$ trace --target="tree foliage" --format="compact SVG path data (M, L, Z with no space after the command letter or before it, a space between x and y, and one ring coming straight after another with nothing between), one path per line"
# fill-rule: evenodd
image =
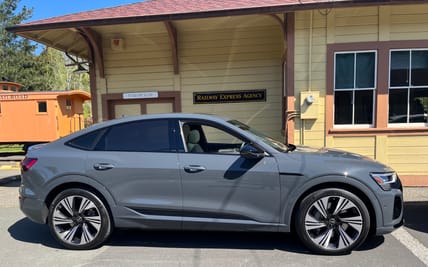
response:
M10 81L16 82L24 85L24 90L37 90L35 91L54 90L89 89L89 80L88 75L76 74L72 73L75 67L65 67L66 61L67 60L63 53L52 48L44 47L40 54L36 54L37 47L33 42L6 31L6 27L17 25L30 18L32 14L32 8L24 7L18 11L18 4L20 0L3 0L0 4L0 56L1 60L0 69L0 77L4 78Z

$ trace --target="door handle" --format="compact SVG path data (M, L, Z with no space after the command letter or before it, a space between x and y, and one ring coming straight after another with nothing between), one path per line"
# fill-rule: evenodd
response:
M187 173L196 173L201 172L206 170L207 169L203 166L197 165L188 165L190 166L185 166L184 169Z
M96 163L98 164L94 164L94 166L93 166L95 170L101 171L108 170L114 168L114 165L113 164L105 163Z

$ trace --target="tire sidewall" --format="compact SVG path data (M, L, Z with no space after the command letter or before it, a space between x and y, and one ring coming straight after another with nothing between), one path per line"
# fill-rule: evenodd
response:
M111 225L111 219L108 211L104 203L100 199L100 198L93 193L84 189L76 188L65 190L59 193L52 202L49 208L48 224L51 233L56 240L63 246L69 249L77 250L81 250L94 249L98 247L107 240L111 233L112 226ZM101 226L99 231L96 237L90 242L86 244L80 245L74 245L66 242L61 239L56 232L53 223L53 215L55 208L58 204L61 201L65 198L74 195L81 196L86 198L93 202L97 208L100 214L101 218Z
M332 255L339 255L348 254L354 249L361 245L365 240L368 235L370 228L370 215L366 205L361 199L354 194L348 191L343 189L334 188L332 189L322 189L314 192L305 197L300 203L295 221L296 229L298 235L303 243L311 250L321 254ZM306 231L305 226L305 218L308 211L312 204L318 200L322 198L328 196L341 196L346 198L352 201L358 208L360 212L363 219L363 226L360 235L354 243L348 247L341 249L326 249L321 247L314 243Z

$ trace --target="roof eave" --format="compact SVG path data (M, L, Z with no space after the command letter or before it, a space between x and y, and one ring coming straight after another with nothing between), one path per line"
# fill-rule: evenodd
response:
M90 20L70 21L52 23L32 24L25 24L12 26L5 28L10 32L16 33L41 30L47 30L67 28L86 27L123 24L141 23L148 22L155 22L179 20L218 17L243 15L262 14L273 14L284 13L302 10L329 8L364 6L377 5L403 4L426 3L426 0L352 0L340 2L335 1L331 2L313 3L290 5L263 7L246 8L242 9L220 10L200 12L155 15L99 19Z

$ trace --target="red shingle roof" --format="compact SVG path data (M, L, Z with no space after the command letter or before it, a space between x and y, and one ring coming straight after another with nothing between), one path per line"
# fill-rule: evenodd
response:
M145 2L141 2L114 7L82 12L30 22L22 25L34 25L84 21L114 19L122 18L155 16L170 15L197 13L207 13L219 11L226 11L248 9L281 7L316 4L331 2L353 2L349 0L150 0Z

